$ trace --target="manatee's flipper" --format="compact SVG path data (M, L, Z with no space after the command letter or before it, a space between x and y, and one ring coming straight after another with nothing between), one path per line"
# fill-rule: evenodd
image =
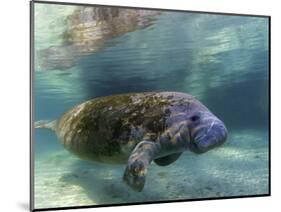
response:
M159 144L149 141L141 141L135 148L132 152L128 160L128 163L125 171L123 176L123 180L133 189L140 192L143 188L145 183L145 175L147 171L148 166L158 153L159 153L160 149Z
M34 127L37 128L43 128L50 129L55 131L56 125L56 120L52 121L48 120L39 120L41 121L37 121L34 123Z
M182 153L181 151L180 153L178 153L170 154L170 155L155 159L154 160L155 163L160 166L165 166L169 165L174 162L179 158Z

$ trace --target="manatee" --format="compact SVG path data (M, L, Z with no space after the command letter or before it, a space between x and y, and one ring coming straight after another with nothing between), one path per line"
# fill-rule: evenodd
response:
M91 54L99 51L104 48L107 40L136 30L152 26L154 17L161 14L161 11L122 8L112 7L79 7L66 17L66 27L61 37L63 41L62 45L54 46L45 49L41 49L37 51L38 58L36 62L37 69L46 70L54 70L58 69L63 70L69 69L75 65L80 55Z
M219 146L225 142L227 137L227 130L223 122L218 118L206 107L199 101L189 94L176 92L145 92L143 93L132 93L101 97L90 100L78 105L71 109L56 120L52 121L39 121L35 123L35 128L48 128L55 131L60 141L66 149L83 159L89 160L93 160L106 163L127 164L124 172L123 179L130 187L136 191L142 191L144 187L146 173L149 165L152 161L160 166L166 166L176 161L181 155L186 150L199 154Z

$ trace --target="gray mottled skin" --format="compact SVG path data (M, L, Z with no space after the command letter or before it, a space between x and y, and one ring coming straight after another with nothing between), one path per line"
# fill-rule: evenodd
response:
M152 161L161 166L169 165L178 159L183 151L188 150L197 153L203 153L224 143L227 137L227 130L223 122L213 114L201 103L189 94L174 92L147 92L145 93L133 93L103 97L87 101L77 106L65 113L62 117L55 121L51 122L38 121L35 125L36 128L48 128L53 129L66 149L79 156L80 158L108 163L128 163L123 178L126 183L132 188L137 191L141 191L145 183L145 176L148 166Z

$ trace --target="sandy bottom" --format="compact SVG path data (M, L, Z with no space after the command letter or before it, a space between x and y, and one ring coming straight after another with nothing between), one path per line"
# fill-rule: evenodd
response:
M41 158L35 161L35 209L44 208L105 204L139 202L202 198L213 197L220 197L244 195L264 194L268 193L268 137L266 133L257 131L244 130L230 133L227 143L221 147L201 155L197 155L190 152L186 152L174 163L165 167L160 167L153 163L150 166L147 175L145 187L142 192L135 192L125 185L122 181L122 176L126 165L111 165L89 162L81 160L64 150L60 150L56 152L52 152Z

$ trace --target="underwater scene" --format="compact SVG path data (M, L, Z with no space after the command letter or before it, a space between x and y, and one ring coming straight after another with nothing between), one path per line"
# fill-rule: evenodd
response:
M50 129L33 129L34 181L34 209L80 206L154 202L159 201L263 195L269 193L269 69L269 20L265 17L244 16L125 8L116 7L68 5L33 3L34 18L33 105L33 117L36 128L44 127ZM161 125L165 117L161 111L171 103L169 114L179 110L180 115L168 120L177 126L184 121L184 117L202 125L193 127L181 127L180 136L170 138L166 131L173 132L173 124L165 126L165 131L160 127L154 127L154 134L147 138L139 138L148 133L146 128L139 130L117 126L120 117L125 117L129 123L138 114L138 125L143 126L153 119L153 126ZM216 145L203 149L192 149L191 144L198 136L192 130L202 128L209 126L206 131L223 130L214 134L223 138L215 139ZM99 145L92 150L86 146L85 133L94 134L87 124L92 114L98 114L100 122L95 125L104 134L91 136ZM124 154L121 163L121 157L106 153L116 148L116 140L104 138L110 136L118 138ZM182 100L191 107L195 115L183 114L180 104ZM181 152L176 152L168 145L176 145L183 141L188 147ZM147 169L137 172L134 156L146 164ZM170 147L154 147L153 137L154 135ZM136 131L137 136L129 139L124 134L124 130ZM139 113L131 112L140 102L144 103ZM87 128L84 132L74 124L68 124L80 120L80 126ZM71 145L82 152L79 158L73 151ZM94 107L93 112L83 113L88 107ZM107 159L103 161L102 154L107 154ZM124 107L117 113L115 107ZM88 100L98 98L97 103ZM92 152L102 156L93 157ZM108 119L114 113L114 119ZM128 101L128 94L132 100ZM144 145L139 144L145 140Z

